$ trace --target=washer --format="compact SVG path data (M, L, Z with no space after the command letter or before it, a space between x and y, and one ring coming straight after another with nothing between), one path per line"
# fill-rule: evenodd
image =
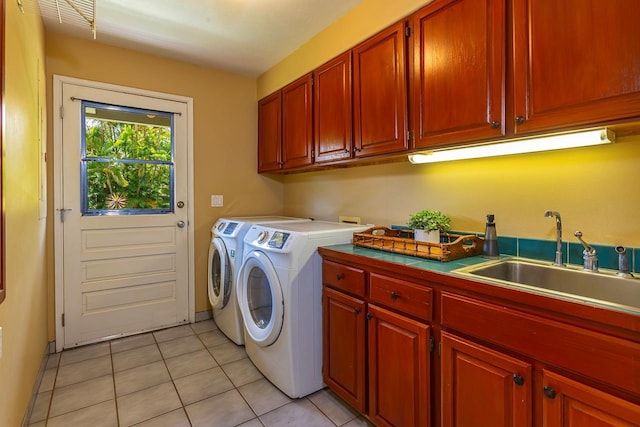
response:
M244 337L242 319L237 305L235 289L235 273L242 263L243 243L244 236L253 224L260 223L310 222L312 219L281 216L255 216L253 217L240 217L220 218L212 228L212 238L209 249L208 258L208 295L212 310L213 317L219 329L230 339L238 345L244 345Z
M238 302L245 327L245 349L250 359L266 378L291 398L303 397L322 388L322 285L321 258L317 252L319 246L352 242L354 232L366 231L370 226L318 221L303 223L288 223L252 226L245 236L244 260L238 274L237 288Z

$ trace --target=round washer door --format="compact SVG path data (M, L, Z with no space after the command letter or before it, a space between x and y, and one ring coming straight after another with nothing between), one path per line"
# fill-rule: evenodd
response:
M209 252L209 256L208 295L211 306L215 309L221 309L228 303L231 290L232 292L231 274L228 254L223 241L218 236L211 241Z
M259 251L253 251L248 253L241 267L238 275L237 292L238 302L247 334L257 344L264 347L270 345L275 342L279 335L283 324L284 306L282 288L272 263L264 253Z

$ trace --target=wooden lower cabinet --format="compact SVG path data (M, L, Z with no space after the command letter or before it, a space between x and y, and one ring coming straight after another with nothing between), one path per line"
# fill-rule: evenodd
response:
M543 423L544 427L623 427L640 426L640 406L634 404L583 384L564 377L555 373L544 370L543 375L543 391L544 397L542 401Z
M430 397L429 326L380 307L370 304L367 311L368 325L369 401L369 415L373 422L380 426L429 426L430 418Z
M324 378L327 385L378 426L508 427L640 427L640 339L637 315L615 312L603 314L603 309L526 295L476 282L458 280L431 272L423 278L422 271L398 264L321 248L319 252L323 257L324 309ZM436 342L438 350L432 351L432 340ZM342 260L347 255L352 262Z
M442 331L441 342L441 375L442 427L482 427L486 426L499 427L527 427L532 425L532 402L531 398L532 380L532 365L527 363Z
M357 410L364 413L366 409L365 380L365 305L364 301L341 292L325 287L323 293L323 379L326 384Z

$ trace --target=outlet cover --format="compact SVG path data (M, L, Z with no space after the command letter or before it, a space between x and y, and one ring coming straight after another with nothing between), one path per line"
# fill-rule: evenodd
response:
M360 217L346 216L339 216L339 222L341 223L360 224L361 224L361 219Z
M211 207L223 207L223 195L211 195Z

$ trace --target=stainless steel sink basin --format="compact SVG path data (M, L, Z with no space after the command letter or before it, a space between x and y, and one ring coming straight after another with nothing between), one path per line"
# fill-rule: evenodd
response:
M615 272L592 272L572 267L557 267L552 264L517 258L509 258L489 262L454 270L454 273L458 273L469 277L484 278L503 284L514 284L552 293L558 293L573 297L585 298L618 305L640 309L640 279L615 276Z

